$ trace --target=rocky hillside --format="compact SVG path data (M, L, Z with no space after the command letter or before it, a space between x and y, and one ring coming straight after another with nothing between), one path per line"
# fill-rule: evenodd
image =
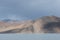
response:
M45 16L40 18L39 18L35 20L31 20L19 21L11 21L9 22L5 21L7 22L3 21L0 21L0 33L60 33L60 18L55 16Z

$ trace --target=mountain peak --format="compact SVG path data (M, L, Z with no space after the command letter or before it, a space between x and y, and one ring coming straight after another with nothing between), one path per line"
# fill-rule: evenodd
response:
M39 19L36 20L42 20L48 22L59 22L60 21L60 17L52 16L44 16Z

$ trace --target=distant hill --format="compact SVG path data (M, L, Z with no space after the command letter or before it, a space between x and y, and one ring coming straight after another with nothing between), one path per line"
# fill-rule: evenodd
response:
M4 19L1 21L6 22L17 21L19 20L16 20L8 19Z
M4 19L1 21L6 22L13 21L10 19Z
M6 19L2 21L0 21L0 33L60 33L60 17L52 16L46 16L39 18L35 20L30 20L20 21L16 21L8 19ZM11 21L12 21L12 23L8 22Z

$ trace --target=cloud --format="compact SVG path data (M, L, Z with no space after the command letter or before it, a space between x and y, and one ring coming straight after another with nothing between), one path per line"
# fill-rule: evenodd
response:
M34 19L42 16L46 16L46 15L56 15L56 16L59 16L60 13L60 1L59 0L0 0L0 18L4 17L3 18L7 16L8 18L15 19L17 17L18 20L20 16L20 19L22 18L22 19ZM19 17L16 16L19 16ZM9 17L9 16L11 16ZM12 18L11 18L12 17Z
M23 4L22 5L24 6L24 10L23 8L25 14L23 15L30 17L30 18L34 18L43 16L50 15L55 15L55 12L57 15L56 10L57 9L55 4L58 3L54 0L29 0L31 1L24 0L26 1L22 2ZM22 11L22 13L23 13L23 12Z

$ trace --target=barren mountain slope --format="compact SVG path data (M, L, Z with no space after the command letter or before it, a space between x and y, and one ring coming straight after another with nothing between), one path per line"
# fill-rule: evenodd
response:
M55 16L46 16L39 18L35 20L31 20L21 21L16 21L8 22L0 21L0 33L60 33L60 18Z

